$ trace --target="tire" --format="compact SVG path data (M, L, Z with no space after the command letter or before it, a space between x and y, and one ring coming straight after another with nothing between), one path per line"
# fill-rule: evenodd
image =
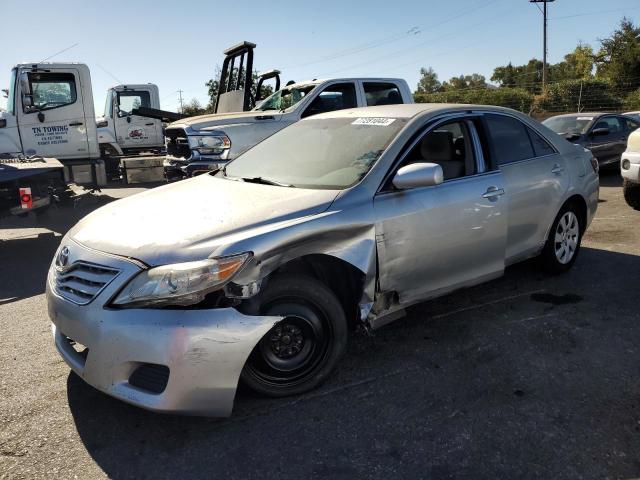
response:
M580 211L574 203L565 204L556 217L551 228L546 242L540 257L541 263L544 270L552 274L559 274L568 271L576 261L580 248L582 237L585 227L582 223Z
M333 292L321 282L307 275L289 274L272 278L265 290L256 297L261 315L281 315L285 317L268 332L253 349L242 371L241 380L245 386L257 393L271 397L280 397L300 394L316 388L324 381L334 369L345 351L347 342L348 328L345 314L340 302Z
M627 204L631 207L637 210L640 210L640 183L632 182L625 178L623 181L623 192L624 198Z

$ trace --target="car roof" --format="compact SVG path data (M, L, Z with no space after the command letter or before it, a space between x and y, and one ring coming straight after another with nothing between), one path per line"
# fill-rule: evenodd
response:
M308 118L342 118L358 116L363 117L396 118L411 118L421 114L451 111L484 111L505 112L516 113L513 110L501 107L494 106L463 104L433 103L418 103L416 104L399 104L379 106L362 107L351 109L338 110L316 115Z
M342 78L324 78L320 79L306 80L298 81L290 85L286 85L281 88L302 87L313 85L318 85L329 81L334 82L348 82L357 81L380 82L404 82L404 80L399 78L379 77L346 77Z
M606 115L614 115L619 116L622 114L611 112L582 112L578 113L573 113L558 115L553 116L548 118L560 118L581 117L590 117L597 118Z

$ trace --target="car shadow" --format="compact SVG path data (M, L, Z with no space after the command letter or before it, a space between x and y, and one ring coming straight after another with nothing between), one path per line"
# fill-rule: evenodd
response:
M622 187L622 178L620 172L619 167L614 168L611 167L600 170L600 187Z
M72 373L67 378L68 404L78 432L89 454L109 478L320 478L409 477L450 478L464 476L487 478L521 477L566 478L567 465L573 465L575 476L637 476L640 464L634 463L640 446L637 433L629 433L624 425L635 425L640 417L640 387L637 381L640 335L636 301L620 289L616 278L635 285L640 284L640 257L584 247L571 273L548 277L531 261L510 267L503 278L412 307L407 317L376 331L372 337L359 332L351 336L348 351L336 373L320 388L303 396L281 399L263 399L239 392L232 418L214 419L155 414L129 405L98 392ZM603 445L615 445L616 460L603 454Z
M44 293L47 272L54 254L59 245L63 235L82 218L92 211L116 199L106 195L84 197L76 206L68 205L52 208L42 215L17 218L0 219L0 229L25 229L16 236L10 236L0 241L0 263L4 272L11 272L10 276L6 274L0 275L0 305L10 303ZM49 231L42 233L40 229L45 229ZM30 229L38 229L33 234Z

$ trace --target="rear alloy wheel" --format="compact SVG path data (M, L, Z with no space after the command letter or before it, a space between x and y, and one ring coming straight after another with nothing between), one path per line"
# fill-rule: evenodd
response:
M347 333L347 324L343 308L334 293L322 283L306 275L283 275L272 280L259 298L261 315L270 315L284 317L257 344L248 359L241 376L243 383L255 392L268 396L277 397L299 394L311 390L324 381L335 367L346 349Z
M623 181L623 193L626 203L633 208L640 211L640 183L632 182L625 178Z
M541 256L542 263L544 268L551 273L561 273L566 271L571 268L577 257L580 247L583 228L580 223L580 216L575 206L570 204L564 207L557 216L551 229L546 243Z

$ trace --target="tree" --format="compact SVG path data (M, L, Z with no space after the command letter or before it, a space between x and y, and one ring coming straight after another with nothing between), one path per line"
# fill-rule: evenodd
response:
M508 87L512 88L516 86L516 70L513 66L511 62L510 62L505 66L496 67L491 77L491 81L499 83L501 87Z
M199 101L194 97L190 102L183 106L183 113L189 116L193 116L205 114L206 112Z
M442 91L448 91L466 89L473 89L484 88L487 86L485 76L475 73L470 75L461 75L457 77L453 77L448 81L443 82L442 87Z
M584 44L581 41L576 47L572 53L566 54L564 58L571 74L573 75L571 79L591 79L595 61L595 57L593 49L590 45Z
M632 89L640 87L640 28L636 27L633 22L625 17L620 23L619 27L609 38L601 39L601 46L597 58L597 77L610 79L617 88Z
M438 76L435 71L431 67L427 68L420 68L420 73L421 77L417 85L416 93L431 93L439 91L441 87L441 84L438 79Z

